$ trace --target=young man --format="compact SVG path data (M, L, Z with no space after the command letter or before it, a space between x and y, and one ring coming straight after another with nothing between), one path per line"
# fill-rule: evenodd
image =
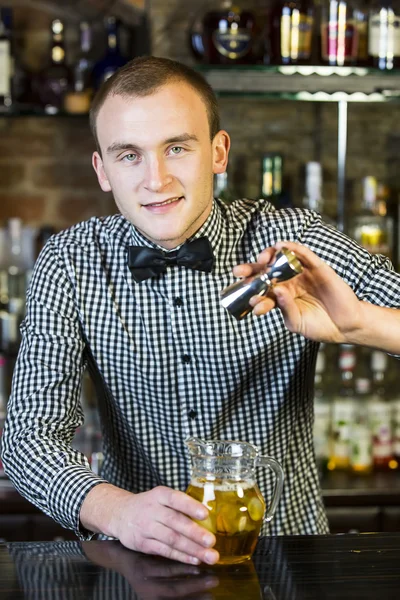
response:
M102 190L112 191L121 215L91 219L51 238L39 257L31 283L4 436L3 462L18 490L64 526L74 529L83 540L96 533L118 538L126 547L195 564L202 561L212 564L218 559L214 536L191 519L205 519L208 509L183 493L189 481L189 459L183 440L192 435L207 439L236 439L251 442L281 463L286 475L282 498L267 534L323 533L328 531L314 460L312 434L312 392L315 361L319 341L370 345L400 355L400 278L384 256L371 256L347 237L324 224L316 213L303 210L275 211L268 203L240 200L228 208L212 198L214 174L226 170L230 143L228 133L220 129L216 98L202 77L184 66L165 59L148 57L135 59L106 82L93 102L91 122L97 145L92 161ZM238 322L220 305L220 290L243 276L269 261L282 242L296 252L304 267L304 274L276 288L274 295L254 299L254 315ZM85 458L71 447L71 438L83 418L79 400L81 375L86 363L97 385L105 451L102 478L92 473ZM257 479L268 502L271 485L264 471ZM203 245L204 257L186 246L187 239ZM165 252L150 265L145 263L155 250ZM185 264L187 251L196 257L195 264Z

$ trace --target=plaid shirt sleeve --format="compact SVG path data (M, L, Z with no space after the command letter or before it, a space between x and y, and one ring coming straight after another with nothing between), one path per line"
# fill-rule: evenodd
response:
M339 276L351 287L359 299L379 306L400 309L400 275L395 272L392 262L386 256L378 254L372 255L351 238L328 225L323 222L317 213L308 211L308 216L304 222L304 228L299 231L299 242L309 247L334 269ZM392 355L399 359L400 355Z
M82 424L84 419L80 402L81 380L84 364L83 354L84 348L71 284L61 261L56 254L50 240L37 261L27 295L27 314L21 326L22 341L14 373L2 443L2 456L6 473L21 494L64 527L75 531L81 539L89 539L94 535L81 528L79 521L80 506L91 488L105 481L93 473L85 456L72 448L71 444L76 428Z

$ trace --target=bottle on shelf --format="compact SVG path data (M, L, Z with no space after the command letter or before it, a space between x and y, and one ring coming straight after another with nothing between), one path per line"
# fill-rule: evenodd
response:
M72 73L66 62L66 57L64 39L64 22L59 19L54 19L51 23L51 46L50 51L49 64L42 70L34 81L34 88L41 104L44 108L45 112L49 114L56 114L63 109L64 101L65 96L72 83Z
M354 421L355 409L354 392L354 372L356 364L356 357L354 345L342 344L339 350L339 367L341 379L339 394L333 399L332 414L332 434L331 453L328 465L328 470L347 470L350 465L351 432Z
M7 222L7 227L0 230L0 316L1 334L0 347L2 351L12 355L18 350L19 342L19 326L24 316L26 291L29 275L34 262L33 249L33 241L35 230L29 227L23 227L21 219L13 218Z
M382 70L389 70L400 67L400 2L397 0L376 0L371 3L369 17L368 46L368 52L373 66Z
M373 468L372 443L372 435L367 412L367 402L371 389L371 381L367 375L359 372L359 365L362 361L362 357L358 355L357 360L355 383L355 407L354 420L351 429L350 458L350 470L355 474L367 475L371 473Z
M80 45L79 54L73 68L73 80L72 89L67 92L64 101L64 107L67 112L73 114L83 114L89 112L93 92L92 75L93 62L91 58L92 38L91 25L86 21L80 22Z
M356 62L357 66L368 66L369 62L368 47L368 35L369 15L368 4L366 4L364 0L354 0L354 12L356 25L358 32L358 48Z
M243 0L234 1L230 0L221 0L217 2L208 3L196 16L190 28L190 45L193 53L196 58L207 64L253 64L262 61L261 48L261 34L256 15Z
M314 4L313 0L277 0L272 8L270 18L270 40L271 64L285 65L310 64L313 46L313 36L315 35L314 22Z
M317 466L320 477L326 472L330 456L330 442L331 432L332 406L324 381L324 376L326 369L326 357L324 344L321 344L317 357L314 382L314 448Z
M321 12L321 55L323 63L333 66L340 66L356 64L358 53L359 37L359 33L357 21L357 13L351 0L342 0L338 2L335 0L324 0Z
M325 203L322 192L323 182L321 163L314 161L309 162L304 165L305 178L303 204L304 207L319 213L327 224L335 225L334 220L329 216L325 214Z
M372 394L368 403L368 412L371 425L372 435L372 449L374 470L385 470L397 468L397 464L393 457L391 405L386 395L387 391L386 386L387 355L383 352L374 350L371 356L371 367L373 375Z
M393 257L393 221L387 214L387 205L384 187L379 188L377 179L372 176L366 176L363 181L363 199L361 212L352 218L350 224L350 235L362 246L372 253L378 253L383 254L391 258Z
M12 18L11 8L1 7L0 10L0 112L7 112L11 109L12 103Z
M261 168L261 197L269 201L278 209L287 207L291 205L290 195L286 187L284 189L284 177L283 172L284 160L282 154L272 153L266 153L262 155Z
M119 36L120 22L113 16L109 16L105 18L105 22L107 45L105 54L100 60L95 63L92 73L93 83L96 90L121 67L125 65L128 60L121 54Z

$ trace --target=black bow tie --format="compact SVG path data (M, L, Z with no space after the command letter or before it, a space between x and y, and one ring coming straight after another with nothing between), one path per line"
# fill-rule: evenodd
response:
M183 266L206 272L211 272L214 259L211 245L209 241L206 237L201 237L191 241L185 242L177 251L167 252L161 250L148 247L138 246L128 246L128 265L136 282L140 282L146 279L157 275L166 271L167 265L174 265Z

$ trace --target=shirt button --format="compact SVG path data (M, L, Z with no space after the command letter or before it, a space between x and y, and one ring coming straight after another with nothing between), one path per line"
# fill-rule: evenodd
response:
M184 303L181 297L176 297L173 302L174 306L178 307L182 307Z
M191 357L189 355L185 354L182 357L182 362L185 363L190 363L191 361Z
M197 412L193 409L188 412L188 415L192 420L196 418L197 414Z

